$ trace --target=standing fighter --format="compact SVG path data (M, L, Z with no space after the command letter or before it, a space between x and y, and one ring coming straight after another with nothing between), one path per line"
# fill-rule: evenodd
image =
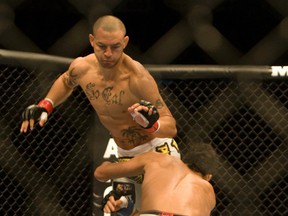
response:
M98 115L101 122L109 131L118 147L118 156L120 161L148 151L156 151L180 157L179 150L176 143L173 138L175 137L177 132L175 120L161 96L159 90L155 81L148 71L139 63L123 52L128 43L129 38L126 34L126 28L122 21L113 16L108 15L99 18L93 25L93 33L89 35L90 43L95 52L84 57L79 57L73 60L67 71L60 76L54 83L45 98L38 103L27 107L22 114L23 121L20 131L25 132L32 130L37 120L39 120L39 125L43 126L46 121L49 114L51 114L54 108L66 100L71 94L74 88L79 85L83 90Z
M180 159L171 157L171 156L154 152L149 152L141 154L126 162L116 163L105 162L96 169L94 175L98 180L103 181L111 178L115 178L123 176L132 176L144 173L144 180L142 184L142 192L140 212L140 216L151 216L155 215L162 216L210 216L212 210L214 209L216 202L214 190L212 186L209 182L218 165L218 157L211 145L202 143L200 144L193 144L183 159L183 163ZM103 211L109 213L117 211L120 205L122 205L121 197L116 190L109 193L113 196L107 196L103 204Z

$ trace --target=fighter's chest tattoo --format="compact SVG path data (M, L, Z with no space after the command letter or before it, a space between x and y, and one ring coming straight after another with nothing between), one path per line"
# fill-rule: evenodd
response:
M103 90L96 89L95 85L96 84L91 82L86 85L85 90L86 94L90 100L96 100L100 98L102 98L106 103L106 105L115 104L122 105L122 102L123 96L125 93L125 91L124 90L114 91L112 93L113 88L112 86L104 88Z

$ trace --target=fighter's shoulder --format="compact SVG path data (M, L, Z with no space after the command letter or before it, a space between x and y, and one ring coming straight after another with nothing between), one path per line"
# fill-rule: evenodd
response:
M148 73L147 69L145 68L143 64L142 64L138 61L125 54L124 59L124 63L126 68L129 72L131 75L142 76Z
M193 194L197 194L206 198L206 201L210 201L213 207L215 204L215 194L214 189L212 185L209 181L202 179L204 178L199 178L199 176L195 176L195 173L194 175L190 173L190 182L192 187L191 188L191 193Z
M93 59L95 62L95 57L93 54L88 55L83 57L78 57L74 59L71 63L69 67L69 70L73 70L74 73L80 73L80 74L86 71L90 68L93 62Z

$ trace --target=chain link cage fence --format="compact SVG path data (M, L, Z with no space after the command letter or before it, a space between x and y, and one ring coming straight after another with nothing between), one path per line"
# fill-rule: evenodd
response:
M161 94L177 120L178 134L176 138L183 154L191 142L211 142L221 159L221 166L211 182L216 192L217 204L211 215L268 215L279 216L288 215L287 199L288 139L288 87L286 67L251 66L164 66L146 65L149 70L158 82ZM1 170L1 215L92 215L93 189L93 172L95 165L102 161L106 143L107 132L100 124L96 115L82 91L77 88L68 100L55 109L48 122L43 128L38 126L32 131L26 134L20 134L21 113L26 106L36 103L45 95L53 82L68 66L70 59L52 56L0 50L1 109L0 154Z

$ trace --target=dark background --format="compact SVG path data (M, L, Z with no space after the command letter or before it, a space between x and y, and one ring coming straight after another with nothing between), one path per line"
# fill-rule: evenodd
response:
M287 76L265 80L258 74L257 82L252 82L253 68L247 72L247 77L239 76L231 80L225 76L213 79L206 79L207 72L215 75L212 69L206 66L214 64L223 65L223 71L229 73L231 68L224 65L285 65L288 47L288 0L282 0L165 0L30 0L0 0L0 49L40 53L72 58L92 52L88 39L91 25L96 18L105 14L114 14L125 22L131 40L125 52L145 64L170 64L163 72L173 70L172 64L190 64L205 65L205 70L200 79L188 79L186 71L180 71L176 79L161 80L160 85L164 98L177 120L179 139L183 149L189 145L190 138L201 140L211 140L222 159L220 168L212 182L217 196L217 205L213 215L278 216L287 215L287 143L288 137L287 94ZM0 135L1 191L2 205L0 209L0 215L85 215L93 210L94 194L99 187L93 182L92 169L101 160L105 146L100 140L105 135L102 127L96 119L95 113L84 98L83 92L75 91L66 103L56 109L44 128L37 127L32 133L24 135L19 133L21 109L41 99L57 76L61 72L60 67L69 65L44 57L47 61L44 65L40 55L18 55L12 65L4 63L10 59L0 50L1 69L0 75L1 102ZM188 72L198 67L188 66ZM30 70L29 64L38 70ZM93 195L90 191L94 185Z
M0 4L0 48L3 49L43 53L73 58L80 55L85 55L92 52L88 40L91 25L96 18L105 14L112 14L122 19L126 25L130 41L126 53L145 64L212 64L227 65L231 64L274 65L286 65L288 42L288 25L286 18L288 11L288 2L284 0L216 0L205 1L187 0L83 0L2 0Z

